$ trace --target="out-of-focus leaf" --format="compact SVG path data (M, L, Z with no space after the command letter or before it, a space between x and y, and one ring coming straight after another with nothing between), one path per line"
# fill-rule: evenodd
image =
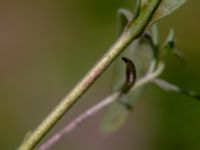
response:
M161 47L160 49L160 53L159 56L160 54L160 59L164 61L166 61L168 57L172 54L175 49L174 50L175 45L174 34L174 30L171 29L169 32L168 36L165 42Z
M123 84L125 76L124 78L124 72L125 68L123 62L122 64L121 59L117 59L114 63L113 74L113 79L112 77L113 82L112 84L113 90L115 90L119 89L122 84ZM136 61L135 62L134 58L136 51L139 41L140 40L135 40L134 42L129 45L125 51L121 54L120 54L119 58L126 57L130 59L135 63ZM136 70L137 72L137 67Z
M153 16L152 20L151 20L150 24L152 24L156 22L162 18L170 14L185 3L187 1L185 0L162 0L162 1L159 7L156 11L154 15ZM143 5L148 5L148 1L150 0L143 0Z
M109 107L110 108L106 111L106 115L103 119L102 123L101 128L104 133L108 133L115 132L121 128L127 120L132 111L129 110L131 109L127 109L127 107L121 103L120 102L120 101L124 101L132 107L134 111L134 105L137 100L142 96L145 86L143 86L136 90L127 97L121 97L124 99L120 99Z
M106 115L103 119L102 123L101 128L104 133L106 132L107 133L114 132L120 128L124 123L127 119L129 115L130 111L123 105L118 101L119 102L116 102L110 106L108 110L106 111ZM120 98L119 100L121 100Z
M196 93L193 91L181 88L182 87L178 87L178 86L168 82L168 81L163 80L159 79L155 79L154 81L153 79L153 83L154 83L159 87L164 90L168 92L174 92L186 95L187 96L194 98L198 100L200 100L200 95Z
M126 26L133 18L133 13L127 9L123 8L120 8L117 13L117 31L118 29L117 33L118 31L118 36L123 32Z
M154 70L156 67L159 61L159 50L160 46L159 39L159 34L157 25L156 23L152 25L151 28L152 39L152 43L153 57L154 57L152 61L151 62L151 67L149 69L150 72Z
M105 133L113 132L117 131L120 127L122 127L127 120L128 117L131 112L126 106L119 102L120 101L126 102L126 103L132 107L134 107L135 104L137 100L139 100L143 93L146 86L144 86L139 88L132 92L129 92L128 95L124 96L123 99L121 99L110 106L106 112L105 117L102 122L101 128ZM131 44L126 51L125 50L121 56L125 56L129 58L132 58L132 60L136 66L137 77L139 78L145 74L148 69L152 55L151 47L148 45L150 44L145 41L141 41L141 39L138 39ZM113 86L117 89L123 84L124 80L124 71L125 69L123 64L118 60L115 64L115 71L113 75L114 79ZM140 45L138 48L138 44Z
M155 25L152 25L151 29L152 35L152 41L154 46L160 45L159 44L159 36L157 24L153 24Z

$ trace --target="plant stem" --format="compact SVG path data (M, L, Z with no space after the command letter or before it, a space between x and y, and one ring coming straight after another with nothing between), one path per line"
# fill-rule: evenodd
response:
M89 72L72 90L55 108L43 121L33 132L22 144L18 149L19 150L30 150L34 148L37 144L46 134L60 119L72 106L76 102L77 102L80 97L85 93L94 82L108 67L117 57L131 42L133 40L140 36L144 30L148 25L155 11L158 7L161 1L162 0L151 0L149 3L148 7L145 8L136 19L130 23L128 27L125 31L108 51Z
M157 69L155 71L148 74L144 77L137 81L133 88L132 87L131 91L134 90L139 87L151 81L160 75L163 71L165 67L164 63L162 62L161 61L158 65Z
M66 135L75 129L85 121L98 112L112 103L118 100L122 96L121 91L118 90L102 100L101 101L90 108L74 119L68 124L66 126L56 133L51 137L44 143L39 147L39 150L47 150L49 149L59 141ZM135 92L133 91L137 89L135 88L139 88L144 85L151 81L152 81L160 75L164 69L164 64L162 63L160 63L155 71L148 74L142 78L138 80L135 84L135 85L131 90L131 92Z

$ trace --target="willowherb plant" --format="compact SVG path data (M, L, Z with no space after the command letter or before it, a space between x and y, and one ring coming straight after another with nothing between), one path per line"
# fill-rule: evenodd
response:
M40 141L59 120L88 89L95 81L109 66L117 57L122 57L122 60L125 62L126 70L119 59L115 61L115 66L113 85L113 92L107 97L94 106L93 106L76 118L39 147L40 150L46 150L52 147L56 143L65 135L74 129L85 120L112 103L103 121L102 126L103 130L109 132L113 132L120 128L126 121L126 120L136 103L140 98L147 85L152 83L166 91L180 93L194 98L199 100L200 96L192 91L181 88L169 82L159 78L160 74L165 70L166 63L170 55L174 55L181 60L184 60L181 53L175 48L174 31L170 29L168 36L164 42L160 42L157 26L157 21L171 13L183 4L186 0L137 0L135 10L136 11L132 12L126 9L120 9L118 12L118 38L108 51L79 83L72 90L37 128L25 138L18 150L32 150ZM124 71L126 71L124 76Z

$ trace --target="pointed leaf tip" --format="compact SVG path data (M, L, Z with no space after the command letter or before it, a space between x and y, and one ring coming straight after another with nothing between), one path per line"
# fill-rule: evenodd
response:
M187 1L185 0L163 0L160 4L159 8L156 11L150 23L151 24L152 24L156 22L162 18L170 14L181 6ZM143 0L146 1L148 0Z

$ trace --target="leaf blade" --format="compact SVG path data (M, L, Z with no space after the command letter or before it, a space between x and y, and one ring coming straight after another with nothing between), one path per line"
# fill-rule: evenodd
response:
M155 23L156 22L166 16L170 14L183 5L186 1L187 0L163 0L159 6L159 7L154 14L152 19L150 23L151 24Z

